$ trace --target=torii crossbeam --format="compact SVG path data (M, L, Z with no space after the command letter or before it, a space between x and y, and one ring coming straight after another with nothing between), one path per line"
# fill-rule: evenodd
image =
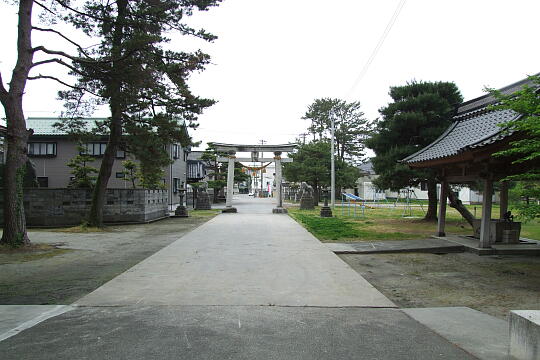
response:
M296 148L297 144L262 145L245 145L235 144L213 143L212 144L218 152L225 152L229 156L217 158L221 162L228 162L226 207L223 212L237 213L237 209L232 206L233 191L234 185L234 165L235 161L239 161L250 162L255 160L252 158L236 158L236 152L249 152L256 155L260 152L274 152L274 158L257 159L256 161L275 162L276 170L275 180L276 182L276 189L278 202L277 207L273 209L273 213L286 213L286 209L283 208L282 203L281 180L282 182L282 171L281 162L292 162L292 159L288 158L282 159L280 155L284 152L291 152Z

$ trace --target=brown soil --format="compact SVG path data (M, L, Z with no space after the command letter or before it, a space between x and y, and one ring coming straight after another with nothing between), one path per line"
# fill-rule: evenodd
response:
M508 310L525 309L540 309L540 257L512 256L480 256L469 253L447 254L443 255L412 253L414 254L391 254L341 255L341 258L380 291L399 306L405 308L456 306L466 306L506 320Z

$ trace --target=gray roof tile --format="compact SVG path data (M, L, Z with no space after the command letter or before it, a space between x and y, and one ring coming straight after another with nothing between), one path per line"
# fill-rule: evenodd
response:
M410 164L444 158L456 155L464 151L482 147L504 139L513 133L506 131L500 125L511 120L518 118L520 115L510 110L488 110L488 106L495 103L497 101L490 93L481 97L462 103L458 109L452 125L437 139L432 143L419 151L403 159L402 162ZM504 94L510 94L519 90L525 85L536 86L527 78L498 90Z
M519 116L518 114L510 110L498 110L496 111L474 111L456 116L453 124L436 140L431 144L417 152L404 159L403 162L408 163L413 163L443 158L455 155L468 149L481 147L503 139L511 134L503 131L504 130L500 125Z

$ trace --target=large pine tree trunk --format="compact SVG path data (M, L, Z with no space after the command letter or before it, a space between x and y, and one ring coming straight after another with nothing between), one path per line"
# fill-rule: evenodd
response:
M474 222L475 218L473 214L466 208L455 194L451 189L449 185L447 183L447 192L450 206L458 211L467 222L474 228Z
M112 76L108 85L108 89L110 94L110 103L111 115L110 132L106 150L103 157L93 193L91 209L89 214L88 223L90 226L103 227L103 208L105 203L106 193L108 182L111 175L115 157L122 134L122 122L124 113L125 103L122 92L122 80L120 75L123 64L121 60L117 60L112 62ZM116 22L114 26L111 52L113 59L121 59L124 35L124 28L126 19L128 2L127 0L117 0L118 12Z
M4 173L4 204L3 208L4 214L4 228L2 237L0 243L14 247L29 245L30 241L27 234L23 197L23 181L25 173L27 156L26 155L26 148L29 132L26 130L24 117L21 105L21 111L14 111L20 115L17 115L11 112L7 114L8 123L6 169Z
M436 221L437 219L437 184L435 180L431 179L430 178L427 182L428 196L428 210L424 218L424 220L431 221Z
M89 215L88 222L88 226L103 227L103 208L105 204L106 194L108 182L112 172L112 168L114 164L115 157L122 132L121 118L116 118L113 116L111 120L110 134L106 150L103 156L99 172L93 192L92 197L92 203Z
M27 245L30 243L27 233L23 197L23 181L27 158L26 153L27 141L31 131L27 131L22 104L23 95L29 72L32 66L33 53L31 44L32 16L33 0L20 0L19 5L19 14L17 49L17 61L9 85L9 92L6 91L0 78L0 99L5 111L7 123L7 150L6 167L4 173L4 226L2 238L0 243L15 247Z

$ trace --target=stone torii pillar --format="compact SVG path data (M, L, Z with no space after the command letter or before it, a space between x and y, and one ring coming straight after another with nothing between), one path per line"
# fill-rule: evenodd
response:
M226 206L223 212L230 213L236 213L237 209L232 206L233 193L234 187L234 167L236 158L235 151L230 151L228 157L228 162L227 183Z
M278 197L278 204L277 208L273 209L273 213L283 213L288 212L282 206L282 191L281 187L282 173L281 164L285 162L292 162L292 158L281 158L282 152L291 152L298 146L295 144L264 145L246 145L236 144L212 143L217 151L229 155L226 157L218 157L216 161L228 163L227 188L226 206L223 212L237 213L237 209L233 207L232 203L233 199L234 175L234 162L254 162L253 158L236 158L236 152L249 152L253 153L264 152L274 152L275 158L262 158L257 160L264 162L276 162L276 185Z
M281 156L282 152L279 151L274 152L275 158L274 156L275 168L275 175L276 189L277 207L272 210L273 213L287 213L287 209L283 208L282 197L282 190L281 185L282 179L282 175Z

